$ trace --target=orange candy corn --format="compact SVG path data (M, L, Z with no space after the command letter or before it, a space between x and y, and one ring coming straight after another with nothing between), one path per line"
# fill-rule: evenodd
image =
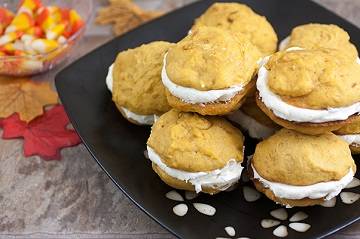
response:
M66 31L62 34L67 38L68 38L72 35L78 31L85 25L84 21L83 21L78 13L74 10L70 10L68 13L68 17L70 24Z
M45 39L36 39L32 41L31 44L32 49L39 53L43 54L46 53L50 52L56 49L59 45L57 41Z
M8 27L6 28L5 33L7 33L17 31L24 31L28 29L33 26L34 26L35 23L33 18L30 14L26 12L22 12L14 17L14 18Z
M5 8L0 7L0 34L2 34L6 27L10 24L14 17L14 14L10 11Z
M7 33L1 36L0 37L0 46L4 45L11 42L15 41L15 40L20 38L23 34L23 32L19 31L15 32L13 32Z
M40 38L44 36L44 31L38 26L34 26L32 27L25 31L27 32L24 33L35 36L36 37Z
M46 38L50 40L54 40L58 38L58 37L62 35L65 30L66 26L66 24L62 23L60 23L54 26L54 27L47 31L46 32Z
M19 13L24 11L29 13L33 13L38 9L43 6L41 0L21 0L19 5L18 12Z

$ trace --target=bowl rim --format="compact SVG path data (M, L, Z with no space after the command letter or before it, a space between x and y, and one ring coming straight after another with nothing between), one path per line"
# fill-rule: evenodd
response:
M90 22L92 18L93 10L93 1L89 0L91 1L83 1L88 3L88 8L89 8L87 13L86 16L82 16L84 19L84 26L68 38L67 38L65 42L59 44L59 46L51 51L50 52L33 55L12 56L0 56L0 61L13 61L21 59L35 60L43 58L45 58L50 55L66 46L70 43L75 40L82 35Z

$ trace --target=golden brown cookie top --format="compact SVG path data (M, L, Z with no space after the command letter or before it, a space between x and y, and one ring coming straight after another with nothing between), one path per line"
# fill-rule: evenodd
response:
M360 101L360 65L337 50L325 49L318 49L316 50L307 50L283 51L276 53L271 57L266 66L269 72L268 79L268 85L272 92L280 96L283 100L292 105L303 108L316 109L325 109L333 107L343 107L351 105Z
M289 43L287 47L299 47L307 49L312 49L325 48L336 49L348 54L353 58L356 59L358 55L357 49L350 41L350 37L348 33L337 25L327 24L316 24L313 23L309 24L298 26L293 29L289 39Z
M190 172L203 172L210 171L222 168L227 164L229 160L234 159L239 162L243 162L243 143L244 139L242 133L223 118L215 117L204 117L194 113L187 113L178 111L173 109L160 117L152 127L152 131L147 143L161 158L164 163L169 167Z
M210 26L228 30L235 34L244 34L262 53L262 55L270 55L276 51L278 38L273 28L266 18L257 14L250 8L244 4L234 3L214 3L207 11L196 20L194 25L193 30L201 26Z
M356 172L356 166L352 157L348 144L332 133L315 136L306 135L287 129L282 129L269 138L263 141L257 145L252 161L252 164L260 176L269 181L282 183L284 184L301 186L310 185L322 182L336 181L342 179L348 172L351 167L354 173Z
M232 35L228 32L221 29L210 27L200 27L194 31L170 49L167 55L166 66L166 71L169 78L175 84L204 91L211 90L222 89L241 84L246 85L251 79L254 74L257 67L256 63L261 56L257 48L250 43L246 38L239 38Z
M158 41L119 53L114 64L113 73L113 100L117 105L119 107L124 107L137 114L146 115L154 114L159 115L171 109L167 102L164 87L161 81L161 71L163 63L163 57L168 50L173 44L166 42Z
M345 126L334 132L335 134L342 135L356 134L360 134L360 117L357 117L355 121Z

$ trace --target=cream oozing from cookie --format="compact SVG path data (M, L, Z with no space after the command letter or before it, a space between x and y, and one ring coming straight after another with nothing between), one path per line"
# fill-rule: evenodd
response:
M350 145L353 145L360 146L360 134L352 134L350 135L337 135L340 137Z
M324 198L325 200L329 200L338 195L341 191L344 188L351 182L354 176L354 171L350 168L348 173L344 177L337 181L333 181L317 183L312 185L302 186L298 186L285 184L276 182L272 182L265 179L258 174L253 165L251 165L254 179L260 181L264 187L269 189L273 192L275 196L279 198L297 200L307 198L313 199L317 199Z
M106 82L107 88L110 89L108 90L112 92L113 88L113 73L114 63L109 67L107 76L106 77Z
M238 162L234 159L230 159L227 164L227 165L222 168L211 171L205 172L190 172L176 169L169 167L163 162L161 158L151 147L147 146L148 156L151 161L167 174L172 177L182 181L189 182L195 187L195 191L198 193L202 191L202 187L207 187L222 191L224 191L229 188L236 183L240 179L243 168L240 162Z
M351 116L360 112L360 102L345 107L331 108L324 110L318 110L302 108L291 105L281 99L282 98L271 91L268 85L268 77L269 73L265 66L271 57L269 56L263 59L260 64L260 68L258 73L258 77L256 85L261 100L265 105L269 109L278 117L290 121L300 122L321 123L342 120L346 120ZM287 51L303 50L302 48L295 47L287 49Z
M145 125L151 125L155 122L158 117L157 115L143 115L137 114L131 111L124 107L121 107L122 112L125 116L125 117L134 121L140 124ZM113 88L113 72L114 64L112 64L109 68L108 73L106 77L106 84L108 89L112 92Z
M280 42L279 46L279 50L282 51L286 49L289 44L291 38L289 37L291 36L289 36L285 38Z
M243 85L235 85L225 89L204 91L198 90L193 88L185 87L178 85L171 81L167 74L166 69L166 64L167 54L165 54L163 62L163 66L161 75L164 86L168 89L170 93L186 103L195 104L203 104L217 102L225 102L230 100L238 93L243 90Z
M227 118L234 122L239 124L242 128L248 132L251 137L258 139L265 139L272 135L276 132L276 129L268 127L260 123L240 110L238 110L228 115Z

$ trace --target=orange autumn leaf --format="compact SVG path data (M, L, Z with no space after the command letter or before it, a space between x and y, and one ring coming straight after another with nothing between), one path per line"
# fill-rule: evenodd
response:
M56 92L51 89L49 82L36 82L32 80L23 78L16 78L0 77L0 118L5 118L11 115L16 112L19 113L20 119L24 121L28 122L40 115L44 114L44 106L49 105L56 104L58 101L58 96Z
M100 9L96 18L96 24L113 24L113 31L116 35L120 35L129 31L146 22L150 20L158 17L162 15L162 12L154 11L148 11L141 8L137 4L130 0L109 0L109 5L105 7Z

